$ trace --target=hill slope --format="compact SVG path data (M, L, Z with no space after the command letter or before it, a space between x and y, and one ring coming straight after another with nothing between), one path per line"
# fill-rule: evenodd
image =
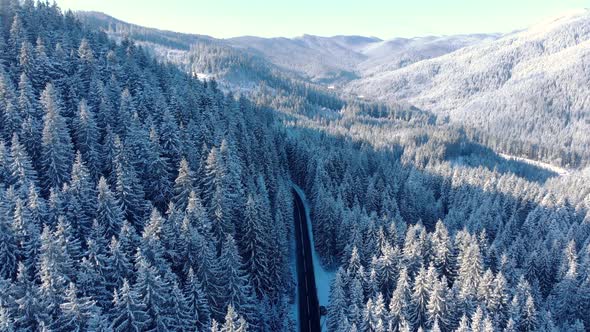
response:
M450 120L480 129L488 133L500 132L515 140L552 148L556 151L560 149L583 152L590 145L589 129L590 87L590 11L584 10L569 13L541 23L523 31L505 36L493 42L479 44L399 69L388 71L353 82L347 87L347 91L382 100L393 101L406 101L421 108L450 116ZM560 153L553 152L550 156L539 156L563 163Z

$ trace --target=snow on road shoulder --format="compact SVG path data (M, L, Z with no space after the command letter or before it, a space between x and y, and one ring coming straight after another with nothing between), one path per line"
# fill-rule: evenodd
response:
M560 167L543 162L516 156L500 153L498 154L503 158L509 160L514 160L530 164L540 168L546 169L555 173L561 176L566 175L572 172L565 168Z
M305 210L306 217L308 225L309 234L312 250L312 256L314 268L314 273L316 284L318 300L321 306L328 306L329 302L330 288L331 284L335 277L336 271L331 271L324 268L315 249L315 245L311 221L310 210L309 203L305 194L301 188L294 184L293 187L295 189L302 199Z

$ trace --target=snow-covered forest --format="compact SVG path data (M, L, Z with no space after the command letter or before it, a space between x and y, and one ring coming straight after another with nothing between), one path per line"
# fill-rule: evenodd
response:
M474 141L474 133L453 126L425 111L345 101L298 83L268 85L245 97L222 91L215 80L202 81L182 67L164 63L130 39L111 40L107 34L46 2L0 0L0 331L295 331L296 323L292 311L295 295L292 182L304 190L310 202L314 243L324 269L335 271L325 325L328 331L587 331L590 321L590 177L580 170L562 176L533 164L504 158ZM191 55L220 67L224 64L207 58L207 52L226 48L192 48ZM497 138L496 144L507 144L510 138Z
M171 66L159 64L127 40L118 45L108 40L105 34L86 30L70 13L63 15L57 6L29 1L18 7L17 1L2 1L0 45L0 113L2 117L0 151L0 331L187 331L216 329L225 330L291 330L288 301L294 288L289 268L289 244L292 202L282 131L276 130L273 114L219 91L214 82L203 83Z

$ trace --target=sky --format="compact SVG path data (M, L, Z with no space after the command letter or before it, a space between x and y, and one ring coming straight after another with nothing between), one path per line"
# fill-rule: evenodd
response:
M417 36L499 32L503 33L525 28L535 23L571 10L590 7L590 0L168 0L164 1L148 0L57 0L58 5L63 9L100 11L122 20L139 25L180 32L202 34L223 38L247 35L266 37L292 37L310 34L323 36L344 35L358 35L379 37L385 39L396 37L413 37Z

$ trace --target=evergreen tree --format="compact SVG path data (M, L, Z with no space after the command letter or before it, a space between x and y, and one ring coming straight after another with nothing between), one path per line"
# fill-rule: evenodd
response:
M44 123L42 141L42 163L44 166L44 188L47 192L50 188L59 187L69 179L69 174L74 157L71 139L65 120L61 115L62 111L59 99L52 84L48 84L41 96L41 103L45 112L43 119Z
M147 216L148 206L144 199L145 193L142 184L134 167L130 162L128 158L127 150L122 146L120 141L116 140L116 146L120 149L115 162L116 166L115 170L116 180L116 192L118 200L121 204L122 210L125 218L139 230L143 226L144 218Z
M245 271L243 267L242 259L239 254L234 240L232 236L228 235L223 245L221 255L219 258L220 266L217 277L220 281L219 285L221 293L218 296L219 300L213 310L214 314L219 314L221 309L231 305L239 313L243 315L251 322L254 317L253 296L252 289Z
M91 173L92 179L96 179L99 177L100 163L99 150L100 148L98 143L99 135L98 128L95 119L94 113L90 110L88 105L85 100L81 100L77 115L74 122L74 139L76 148L82 156Z
M340 330L340 326L347 318L347 314L346 309L348 304L347 303L346 295L344 287L344 280L343 280L345 272L341 267L336 274L335 279L331 286L330 297L330 305L328 309L328 313L326 327L331 331L336 331Z
M96 218L98 225L102 231L103 236L105 239L109 239L113 236L118 234L124 221L123 213L119 202L109 187L105 178L101 177L98 184L97 189L98 196L97 201L97 205Z
M122 288L114 293L113 308L111 315L111 329L116 332L131 331L138 332L143 331L147 328L150 321L146 311L146 305L141 301L140 297L135 290L131 289L127 280L124 279Z
M178 175L174 183L174 195L173 201L175 205L179 210L184 211L187 207L191 192L193 192L194 188L194 180L192 172L186 159L183 158L180 162L180 166L178 170Z
M82 160L82 155L78 152L74 163L72 167L71 178L69 185L69 191L71 199L76 201L77 206L77 210L71 211L70 218L75 221L75 227L79 233L85 237L89 235L92 227L92 222L95 216L97 205L97 194L88 168Z
M244 318L238 315L234 309L232 305L228 305L227 313L225 316L225 321L223 325L219 331L222 332L248 332L248 325Z
M263 214L259 214L259 206L252 196L249 196L244 213L244 221L243 232L240 238L241 242L244 246L243 253L245 269L250 277L251 282L257 294L261 295L268 291L271 287L269 261L271 253L268 246L271 242L269 235L269 223L261 218L268 217Z
M432 285L428 284L427 276L427 272L425 268L421 267L416 275L411 296L411 301L409 315L413 327L426 327L427 319L427 306Z
M211 313L210 310L209 305L201 284L191 268L188 273L186 283L184 289L184 293L187 297L188 310L191 318L195 323L197 328L202 330L210 326Z
M440 331L447 331L450 325L450 314L451 300L447 293L447 282L445 276L439 281L435 281L432 287L427 305L427 313L429 325L433 327L436 324Z
M76 286L71 282L65 292L64 302L60 306L61 312L59 318L50 328L54 331L82 331L88 329L88 323L91 318L99 314L98 309L93 301L87 297L78 297Z
M166 331L172 328L173 322L169 314L169 303L168 298L170 294L171 290L169 283L159 274L158 270L154 267L144 258L138 254L136 265L137 273L137 279L133 289L139 296L146 309L147 316L149 317L149 323L146 328L149 330L162 331Z
M0 209L0 278L12 279L16 274L17 270L17 260L18 246L17 239L13 231L12 225L9 223L8 214Z

